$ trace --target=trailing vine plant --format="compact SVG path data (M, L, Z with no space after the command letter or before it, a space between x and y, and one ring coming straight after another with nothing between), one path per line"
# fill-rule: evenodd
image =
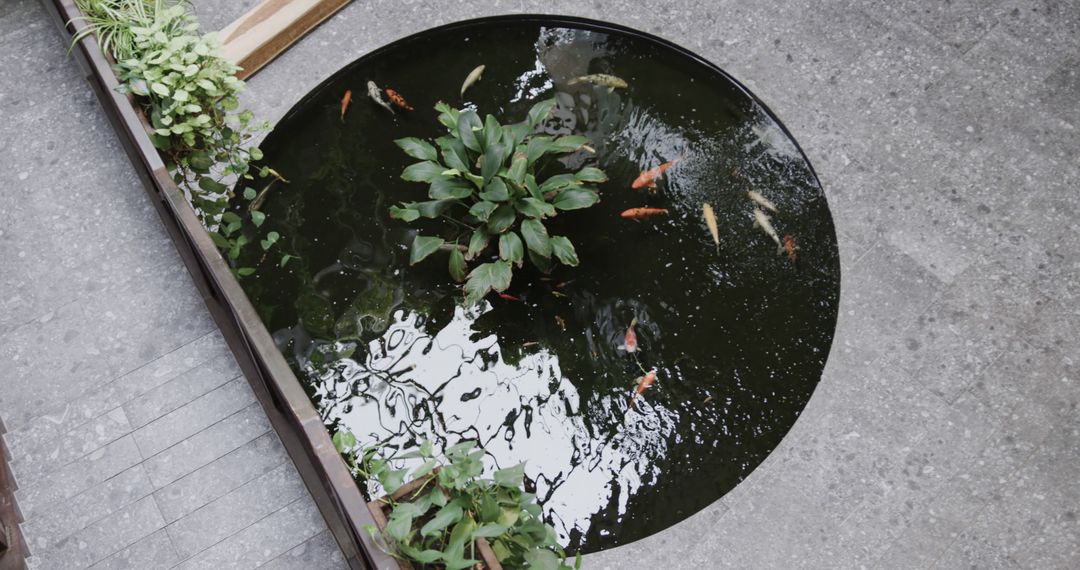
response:
M267 125L256 123L250 110L240 110L238 97L245 84L235 76L240 68L218 55L219 44L214 34L200 34L197 20L186 2L179 0L75 0L87 26L74 39L75 43L93 33L102 49L113 57L121 91L132 95L145 112L152 128L150 138L164 158L175 183L182 188L214 242L234 264L245 246L257 240L263 250L268 251L281 239L277 232L258 233L267 216L259 210L268 185L261 195L248 185L256 179L250 163L262 159L262 152L249 142ZM244 203L234 211L229 210L233 186L240 188ZM257 174L272 178L269 184L289 182L266 166ZM254 267L234 267L234 273L242 277L256 272ZM282 265L291 257L284 255Z
M581 567L580 554L572 565L557 541L555 530L545 523L535 495L524 490L524 464L493 471L491 477L484 477L483 451L472 441L461 442L436 455L432 442L424 440L416 450L396 456L383 447L359 448L355 436L345 429L334 435L334 444L358 477L367 484L368 493L384 491L386 496L379 500L389 508L386 528L366 528L375 541L392 555L409 561L419 568L444 568L448 570L461 570L472 567L480 561L474 542L480 538L487 540L500 563L507 568L532 568L540 570L570 570ZM389 498L405 484L406 478L422 483L398 499ZM406 458L423 462L411 471L394 468L395 462Z
M588 149L586 137L575 135L552 137L534 133L556 104L554 98L534 105L523 122L503 126L490 114L482 122L476 111L454 109L443 103L436 104L438 119L449 132L431 143L412 136L394 141L407 154L422 161L406 167L400 176L407 181L429 183L428 201L406 202L390 207L390 216L410 223L422 217L449 222L439 236L418 235L411 244L410 263L414 265L440 250L448 252L448 271L455 281L464 283L467 304L477 304L489 291L503 292L511 285L513 267L523 267L525 258L546 274L560 263L574 267L580 262L573 244L566 236L550 236L543 221L563 212L591 207L601 199L593 185L608 180L603 170L593 167L551 175L541 182L536 179L537 168L545 157ZM481 261L470 269L469 263Z

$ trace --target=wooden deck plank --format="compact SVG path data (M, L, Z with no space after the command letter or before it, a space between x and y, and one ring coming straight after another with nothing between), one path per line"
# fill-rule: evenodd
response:
M275 58L290 46L316 27L327 18L348 4L351 0L264 0L247 13L219 32L219 37L222 42L222 56L243 68L238 75L242 79L249 77Z

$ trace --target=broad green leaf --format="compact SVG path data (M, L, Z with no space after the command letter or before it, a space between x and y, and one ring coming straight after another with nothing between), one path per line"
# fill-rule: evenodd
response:
M420 217L420 213L414 208L391 206L389 210L391 218L398 219L408 222L412 222Z
M463 172L462 175L468 180L474 184L478 189L483 190L484 188L485 182L482 176L477 175L470 172Z
M545 136L535 136L530 139L527 145L526 150L527 159L530 166L551 149L553 144L551 137Z
M425 236L417 236L412 243L410 254L410 265L414 265L427 257L439 249L445 242L444 238Z
M208 232L210 237L216 246L221 249L229 249L232 245L228 239L220 234L216 232Z
M397 491L402 485L407 472L406 470L389 470L389 469L380 473L378 477L380 483L387 492L391 494Z
M499 172L506 160L508 155L512 148L500 143L496 143L487 146L481 162L481 174L486 184Z
M527 122L522 122L510 125L504 125L502 128L502 141L510 148L514 148L524 140L532 129Z
M519 212L528 217L542 219L546 217L552 217L556 215L555 208L549 203L530 197L518 200L514 203L515 207Z
M207 176L200 176L198 182L198 184L201 189L214 194L221 194L227 192L228 187Z
M480 561L464 557L464 544L456 544L448 547L443 554L443 558L445 570L467 570Z
M512 227L517 217L517 213L513 206L506 204L500 204L490 216L487 222L487 229L490 234L500 234Z
M424 162L415 163L405 168L401 175L402 179L415 182L426 182L430 183L441 176L441 173L447 169L436 162L430 161L422 161Z
M551 149L554 152L572 152L577 150L590 141L586 137L579 135L567 135L556 138L553 142Z
M546 194L549 192L570 186L580 185L580 183L573 174L567 173L552 176L546 180L540 185L539 190L541 194Z
M555 97L536 103L529 111L527 117L527 121L530 126L530 131L539 126L548 116L557 103Z
M411 533L413 521L415 517L410 513L404 513L399 515L390 517L386 528L386 532L389 536L398 541L405 541Z
M465 281L466 277L466 263L463 252L456 247L451 250L449 257L449 272L454 281L460 283Z
M487 201L481 201L474 204L469 210L469 214L483 222L487 222L492 212L499 206L495 203Z
M483 228L479 228L474 231L471 237L467 253L465 257L467 260L471 260L481 253L488 245L491 235Z
M512 271L510 263L503 261L499 261L481 264L471 271L465 284L466 299L469 304L474 304L480 301L486 294L492 290L499 292L505 291L509 287L512 277Z
M524 184L524 180L527 170L528 162L527 155L519 152L514 154L511 164L507 174L508 179L518 184Z
M293 258L293 256L288 254L284 254L281 258L279 263L279 267L284 268Z
M463 546L472 540L473 534L477 527L477 524L470 515L466 514L457 523L452 530L450 536L448 543L448 547L453 547L459 544Z
M471 535L475 538L493 538L501 536L509 530L507 526L495 523L488 523L478 527Z
M555 208L566 211L587 208L599 202L600 200L598 193L592 190L583 188L567 188L558 194L552 202Z
M543 223L534 219L526 219L521 222L520 230L527 246L531 251L544 258L549 258L552 252L552 248L547 230Z
M560 559L553 551L544 549L535 549L525 552L524 558L530 570L559 570L562 565Z
M480 500L480 504L479 513L482 521L487 522L493 522L499 517L502 511L497 500L492 496L486 493Z
M251 275L255 273L256 269L251 267L243 267L236 270L237 274L242 277Z
M501 126L497 120L493 115L489 114L485 118L483 132L483 140L482 145L483 151L486 155L494 145L499 144L502 138L502 131Z
M469 161L469 157L465 146L460 140L452 137L441 137L436 140L441 150L444 163L448 166L462 172L469 172L471 168Z
M579 266L579 261L575 249L571 241L567 238L563 236L554 236L550 239L554 255L565 265L570 266Z
M505 183L501 179L495 178L485 184L484 191L480 192L479 197L483 200L494 202L504 202L510 199L510 193Z
M598 168L592 167L585 167L574 175L576 179L580 182L601 183L607 181L608 179L605 173Z
M438 118L439 122L448 128L451 132L455 132L457 128L458 119L460 112L441 101L435 105L434 109L440 113Z
M251 212L251 219L253 223L256 227L260 227L264 222L266 218L266 214L260 211L256 210Z
M482 152L482 133L483 125L479 117L475 111L468 110L460 113L456 125L459 138L465 147L476 152Z
M424 564L430 564L439 560L442 558L442 552L437 550L432 549L420 550L408 544L402 542L396 545L399 550L410 560Z
M242 222L240 216L234 212L225 212L221 217L221 221L229 224Z
M419 467L412 472L411 477L414 480L418 479L427 475L431 472L438 463L436 459L430 459L426 461Z
M418 211L421 216L433 219L439 217L449 207L457 202L457 200L451 199L445 199L441 200L434 200L415 203L414 207Z
M531 263L539 269L542 273L549 274L555 267L555 262L549 257L544 257L539 255L531 249L527 249L527 255Z
M424 524L420 531L422 536L431 536L461 519L463 512L462 507L455 502L451 502L439 510L431 520Z
M257 192L252 188L249 187L244 189L243 195L244 199L249 200L253 200L257 196Z
M493 479L498 486L516 489L522 487L524 479L524 463L520 463L515 466L498 470L494 472Z
M539 200L543 200L543 194L539 191L539 187L533 174L526 174L524 185L530 195Z
M439 176L432 181L430 186L428 195L432 199L438 200L451 199L462 199L471 195L474 189L471 185L460 179L443 176Z
M520 238L513 231L508 231L500 236L499 245L499 254L501 259L515 264L521 268L524 260L524 247Z
M352 432L345 430L339 430L333 436L332 441L339 453L344 453L352 449L356 445L357 441L354 434Z
M438 161L437 154L435 147L429 143L421 139L414 137L406 137L394 141L406 154L414 158L426 161Z

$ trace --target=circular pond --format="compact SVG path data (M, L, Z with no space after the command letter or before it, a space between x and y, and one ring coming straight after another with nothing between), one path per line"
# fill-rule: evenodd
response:
M409 447L426 438L445 446L467 438L480 441L493 467L526 462L526 476L563 542L572 550L591 552L639 539L679 522L732 490L773 450L804 408L822 374L835 327L840 281L837 245L829 210L813 170L788 133L762 104L734 80L696 56L656 38L604 24L557 17L513 17L462 22L418 34L371 53L334 75L296 105L262 144L268 163L287 180L265 192L266 228L281 233L280 248L294 257L282 267L272 258L242 283L331 429L347 426L360 440ZM597 185L602 200L592 208L562 212L547 222L552 233L570 237L581 263L545 275L526 262L504 295L489 294L477 307L465 307L461 286L450 279L444 251L410 266L410 245L418 233L449 236L454 226L439 219L406 223L389 217L387 208L402 201L426 200L427 187L400 178L410 159L393 142L405 136L431 140L446 133L433 108L437 101L495 116L504 124L521 121L536 102L554 97L558 103L539 128L552 135L577 134L589 138L588 148L558 156L556 168L601 167L610 179ZM392 113L368 97L368 81L395 90L416 109ZM642 172L677 159L652 189L631 187ZM663 208L668 214L633 220L620 214L639 207ZM644 370L656 369L656 382L630 403ZM610 74L627 82L614 90L600 80L573 80L591 74ZM483 76L461 96L462 82L481 63ZM706 202L715 214L715 238L702 213ZM623 348L631 322L639 350ZM766 213L773 235L754 222ZM343 117L341 103L346 90L353 96ZM778 255L778 244L798 247ZM497 257L494 247L479 257Z

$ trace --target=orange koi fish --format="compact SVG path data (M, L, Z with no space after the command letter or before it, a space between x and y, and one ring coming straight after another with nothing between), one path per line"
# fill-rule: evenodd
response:
M622 218L639 220L656 215L667 215L669 211L663 208L638 207L625 210L620 215Z
M656 369L653 369L646 375L640 378L634 394L630 398L629 406L636 409L635 400L639 395L641 395L656 381L657 377Z
M350 104L352 95L350 90L346 90L342 99L341 104L341 121L344 122L346 111Z
M513 295L505 293L498 293L498 296L504 300L520 302L522 300L521 299Z
M781 253L786 252L789 259L792 263L796 263L797 257L796 251L797 249L795 238L790 234L786 234L783 238L783 244Z
M398 93L392 89L388 88L385 91L388 98L394 105L404 110L411 111L415 111L415 109Z
M632 182L632 189L638 189L643 187L647 187L654 191L656 187L656 181L660 179L666 171L683 159L681 157L665 163L651 169L641 172L639 176Z
M623 344L619 345L617 348L628 353L635 353L638 349L638 343L636 334L634 329L637 323L636 317L634 317L626 331Z

